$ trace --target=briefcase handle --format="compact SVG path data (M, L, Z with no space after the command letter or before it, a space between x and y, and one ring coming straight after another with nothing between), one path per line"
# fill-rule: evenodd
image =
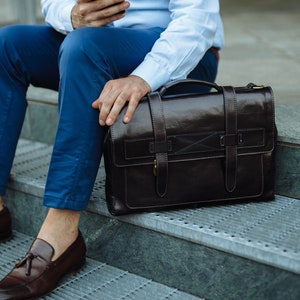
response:
M219 92L221 92L223 91L221 86L220 86L215 83L205 81L194 79L185 79L181 80L177 80L171 81L162 86L159 91L160 96L162 97L172 88L180 86L191 85L204 85L213 88Z

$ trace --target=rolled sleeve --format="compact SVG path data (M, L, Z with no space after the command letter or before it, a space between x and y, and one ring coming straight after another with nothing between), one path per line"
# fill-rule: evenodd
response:
M144 60L131 74L139 76L148 82L152 90L155 90L170 80L181 79L186 78L189 73L194 69L209 48L213 46L222 47L222 33L219 32L223 30L219 12L219 1L215 0L184 0L171 0L169 7L171 14L171 21L154 45L150 53L147 54Z
M58 31L62 33L66 34L74 30L72 24L71 17L71 13L73 8L76 3L76 0L67 0L63 1L59 0L41 0L41 4L42 14L44 15L45 21L48 24Z

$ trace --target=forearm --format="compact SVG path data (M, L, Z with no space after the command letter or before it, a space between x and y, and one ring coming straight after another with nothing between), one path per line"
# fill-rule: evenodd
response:
M222 31L219 13L219 4L217 0L212 0L208 1L202 0L170 0L170 9L172 20L166 29L161 35L154 45L150 53L146 56L144 61L140 65L132 74L136 75L146 80L153 90L157 89L163 84L170 80L185 78L195 67L202 58L207 50L213 45L217 31ZM222 38L220 38L219 46L222 46Z

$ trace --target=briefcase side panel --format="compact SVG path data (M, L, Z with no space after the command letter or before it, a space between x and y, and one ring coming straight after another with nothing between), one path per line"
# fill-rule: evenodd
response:
M126 193L126 188L124 179L125 175L126 169L122 168L118 168L114 165L112 151L111 143L106 141L110 138L110 132L108 131L105 141L104 146L104 157L106 177L105 188L105 192L107 207L109 211L112 215L117 215L129 213L132 211L126 206L126 202L124 200L124 196Z

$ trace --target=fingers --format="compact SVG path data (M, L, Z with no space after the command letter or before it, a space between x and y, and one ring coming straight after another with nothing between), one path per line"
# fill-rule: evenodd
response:
M119 114L127 101L128 100L125 100L124 96L121 95L121 97L117 99L108 114L108 110L103 109L100 114L99 121L100 125L105 125L110 126L114 124ZM128 102L129 103L128 108L131 107L130 111L127 109L126 115L123 120L124 123L128 123L131 119L139 101L136 98L135 100L129 99Z
M72 11L71 17L73 26L74 28L78 28L88 26L96 26L98 27L106 25L121 18L125 17L125 10L129 8L130 4L128 1L120 0L97 0L93 1L83 0L78 0Z
M103 11L90 14L84 21L85 26L90 26L99 27L104 26L108 24L118 20L124 17L125 16L125 12L124 9L121 13L117 13L112 15L107 16L109 17L104 17L105 13L104 15Z
M121 94L113 104L110 110L108 105L106 108L105 104L102 108L101 111L99 118L99 122L101 126L105 125L109 126L113 125L124 106L128 101L128 106L125 114L123 118L123 122L128 124L131 120L137 107L140 100L140 98L135 96L131 96L131 98L127 100L126 94Z
M111 10L110 11L115 13L119 12L123 9L125 4L126 6L129 4L128 1L122 0L95 0L90 2L93 2L89 4L91 4L90 7L93 10L101 10L113 8L115 9Z
M123 122L127 124L128 123L130 122L134 114L139 103L141 99L142 98L133 98L129 100L129 103L125 114L123 120Z
M93 102L92 107L99 110L99 122L101 126L105 125L109 126L113 125L124 106L128 101L128 106L123 119L123 123L129 123L132 118L140 100L140 99L150 91L149 85L142 79L138 77L129 76L129 77L121 79L113 80L109 81L105 86L101 94L97 100Z
M111 126L115 121L117 117L126 103L129 96L126 93L122 92L118 95L115 95L111 93L112 94L105 96L106 95L101 96L104 97L100 99L101 107L99 115L99 121L100 125L104 125Z
M112 81L109 81L103 90L100 96L98 102L100 114L99 112L99 122L101 126L105 125L110 126L114 123L125 104L129 101L129 106L132 106L131 102L139 102L135 98L135 96L130 95L129 90L128 92L124 86L117 86L116 82ZM133 115L129 115L130 119Z
M96 101L94 101L92 105L94 109L99 109L99 122L101 126L107 125L110 126L113 122L115 119L114 114L115 116L116 111L123 109L119 107L122 107L125 105L127 96L123 95L120 95L120 88L115 85L115 89L114 86L114 82L112 81L108 81L104 87L99 97ZM111 109L112 111L113 106L115 106L113 113L110 115Z

